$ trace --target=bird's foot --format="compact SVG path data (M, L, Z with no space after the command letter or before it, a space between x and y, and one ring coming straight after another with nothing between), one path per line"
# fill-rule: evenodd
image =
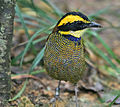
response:
M64 101L58 96L56 96L50 100L50 104L52 104L56 102L57 101L62 102L60 101Z
M50 100L50 107L64 107L65 103L59 96L56 96Z

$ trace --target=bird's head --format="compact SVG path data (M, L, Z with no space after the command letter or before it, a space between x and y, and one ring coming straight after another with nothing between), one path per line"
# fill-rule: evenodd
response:
M94 22L91 22L86 15L83 14L79 12L70 12L66 14L58 21L58 22L56 26L53 31L54 32L58 31L57 32L62 34L63 35L72 35L73 37L80 38L85 30L87 28L96 27L94 28L99 27L101 27L101 25Z

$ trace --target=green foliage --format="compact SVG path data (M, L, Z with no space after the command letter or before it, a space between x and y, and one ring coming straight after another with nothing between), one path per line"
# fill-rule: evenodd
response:
M21 96L25 89L28 81L27 79L24 83L24 84L22 88L17 94L16 96L11 99L9 99L9 101L13 101L20 97L21 97Z

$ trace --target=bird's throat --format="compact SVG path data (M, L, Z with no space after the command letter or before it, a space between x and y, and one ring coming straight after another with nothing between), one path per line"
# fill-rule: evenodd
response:
M74 31L58 31L60 34L65 35L72 35L74 37L78 38L82 37L82 36L86 29L82 30Z
M58 31L58 33L59 33L66 38L72 41L77 41L81 40L81 38L84 32L85 32L85 28L84 30L74 31Z

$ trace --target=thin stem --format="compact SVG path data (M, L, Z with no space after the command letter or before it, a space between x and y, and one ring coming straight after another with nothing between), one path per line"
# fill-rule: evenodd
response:
M114 99L109 105L109 107L111 107L120 96L120 94L118 95L114 98Z

